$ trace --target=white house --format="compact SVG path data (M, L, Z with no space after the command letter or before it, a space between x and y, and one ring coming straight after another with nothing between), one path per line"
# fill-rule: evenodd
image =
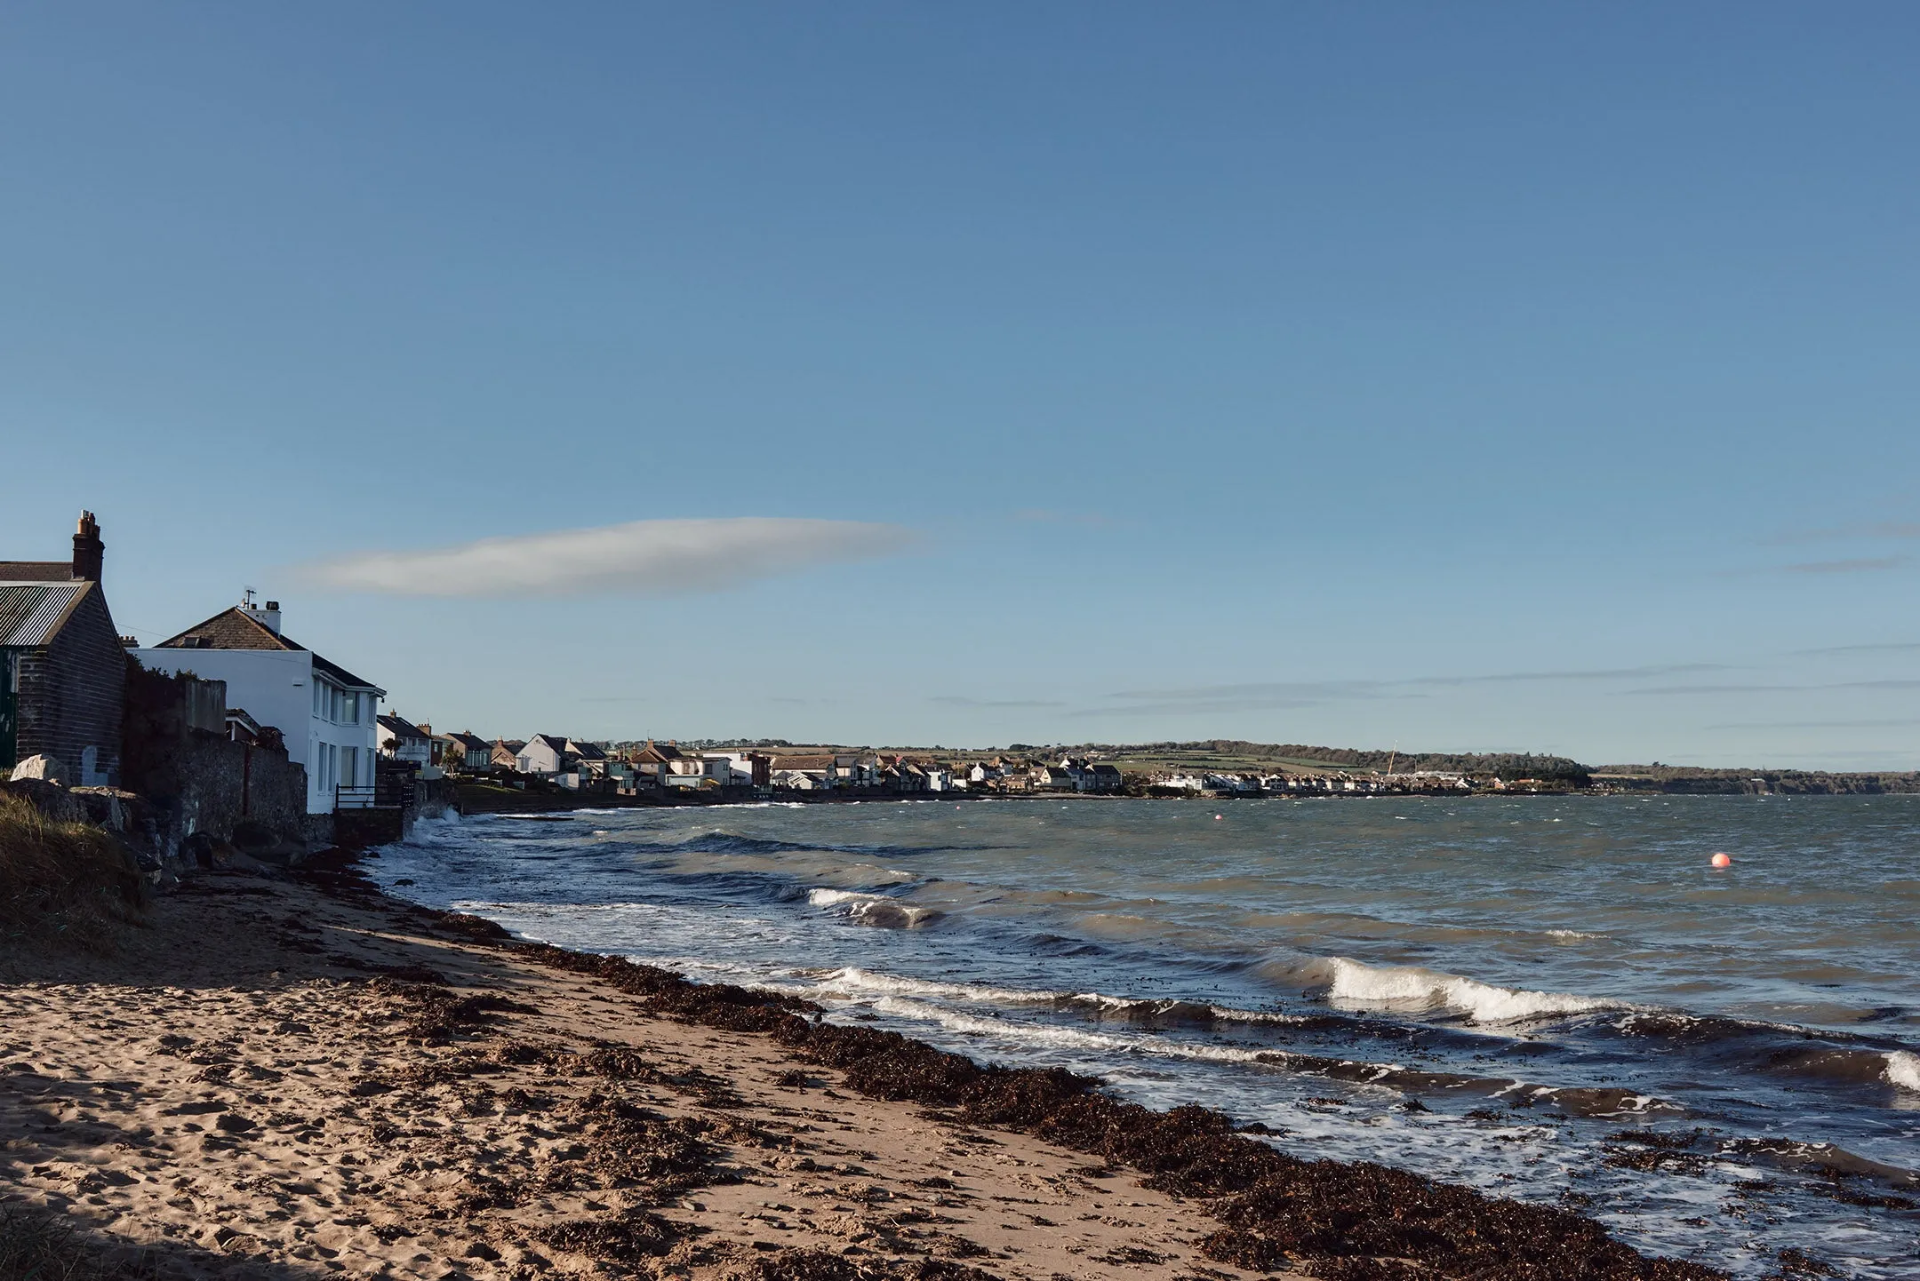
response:
M395 715L388 714L376 717L376 733L378 749L382 754L397 760L416 764L424 769L431 764L430 746L431 736L419 727Z
M567 740L564 736L536 734L517 752L516 767L521 773L540 775L557 775L563 773L568 763Z
M1068 765L1044 765L1035 768L1032 772L1034 786L1040 789L1074 791L1081 790L1081 782L1080 771Z
M377 704L386 692L282 635L280 603L269 600L263 609L250 604L228 609L152 647L129 650L147 669L170 673L189 672L204 679L225 681L229 705L245 708L259 725L279 728L290 759L306 767L309 813L333 812L339 787L370 787L374 784Z

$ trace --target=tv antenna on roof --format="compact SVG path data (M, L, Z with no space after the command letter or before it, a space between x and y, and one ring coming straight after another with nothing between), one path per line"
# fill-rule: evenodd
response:
M242 607L246 609L253 609L255 606L255 589L249 586L243 588L243 596Z

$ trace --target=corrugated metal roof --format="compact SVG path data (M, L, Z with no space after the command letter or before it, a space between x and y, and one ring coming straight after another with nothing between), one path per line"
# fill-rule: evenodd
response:
M0 647L36 647L46 644L56 633L70 606L92 583L85 581L71 581L60 583L26 583L0 584Z

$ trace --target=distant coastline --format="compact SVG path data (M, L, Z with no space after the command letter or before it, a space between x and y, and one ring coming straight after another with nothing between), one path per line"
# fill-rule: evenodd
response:
M796 744L785 740L583 741L553 737L568 748L549 771L503 768L498 750L486 769L468 771L449 759L464 812L486 812L783 802L827 804L888 799L1147 798L1222 800L1508 795L1853 795L1920 794L1920 771L1824 771L1787 768L1714 768L1656 763L1589 765L1567 757L1518 753L1407 752L1219 739L1131 744L1032 745L971 749Z

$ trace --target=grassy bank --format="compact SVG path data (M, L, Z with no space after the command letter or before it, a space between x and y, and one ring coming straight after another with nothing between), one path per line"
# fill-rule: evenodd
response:
M0 940L55 941L94 950L108 946L118 927L139 919L147 902L146 884L125 849L107 832L83 823L50 821L20 797L0 793Z

